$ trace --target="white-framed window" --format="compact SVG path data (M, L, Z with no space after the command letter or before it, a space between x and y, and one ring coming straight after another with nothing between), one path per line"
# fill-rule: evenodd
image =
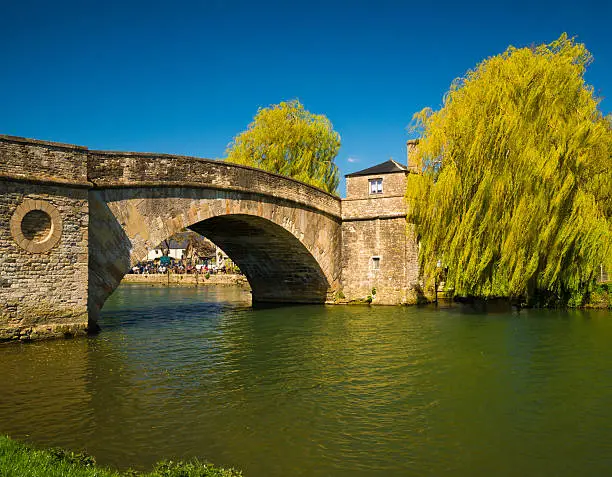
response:
M380 194L383 192L383 188L382 184L383 180L382 178L377 178L375 179L370 179L369 182L369 186L370 194Z
M372 260L372 269L375 270L379 270L380 268L380 257L378 256L373 256L371 260Z

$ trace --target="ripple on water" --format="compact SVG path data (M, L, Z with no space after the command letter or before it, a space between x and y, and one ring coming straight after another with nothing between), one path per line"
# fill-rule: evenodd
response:
M43 444L85 448L105 464L144 468L164 457L204 457L218 463L243 468L247 477L298 475L312 476L499 475L606 475L611 466L609 449L612 393L611 349L612 325L609 314L542 311L488 314L470 312L457 308L299 306L263 309L249 308L249 294L230 288L161 288L121 286L104 309L99 336L88 339L0 347L0 431Z

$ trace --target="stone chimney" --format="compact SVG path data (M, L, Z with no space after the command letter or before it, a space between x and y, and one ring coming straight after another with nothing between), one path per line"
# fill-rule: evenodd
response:
M407 141L406 146L407 144L407 166L410 172L415 173L420 172L418 167L414 158L414 154L416 153L419 143L419 139L412 139Z

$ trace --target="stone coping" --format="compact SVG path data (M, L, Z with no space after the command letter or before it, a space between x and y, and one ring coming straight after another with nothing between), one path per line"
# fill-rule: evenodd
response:
M38 146L44 146L63 149L83 151L87 151L88 147L71 144L58 142L40 140L22 137L18 136L6 135L0 135L0 141L10 142L24 144L30 144Z

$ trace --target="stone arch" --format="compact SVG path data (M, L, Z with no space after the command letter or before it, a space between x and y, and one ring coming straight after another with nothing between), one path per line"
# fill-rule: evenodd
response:
M217 216L194 224L188 228L208 238L223 249L244 273L251 286L254 302L324 303L326 300L329 283L317 261L300 240L284 228L267 219L255 215L239 214Z
M276 197L239 191L232 191L202 188L148 187L127 187L90 191L90 207L89 308L90 320L95 321L99 310L132 265L146 257L147 251L182 229L189 228L208 237L224 249L245 273L252 287L254 301L271 302L324 303L329 294L340 288L340 218L310 206Z

